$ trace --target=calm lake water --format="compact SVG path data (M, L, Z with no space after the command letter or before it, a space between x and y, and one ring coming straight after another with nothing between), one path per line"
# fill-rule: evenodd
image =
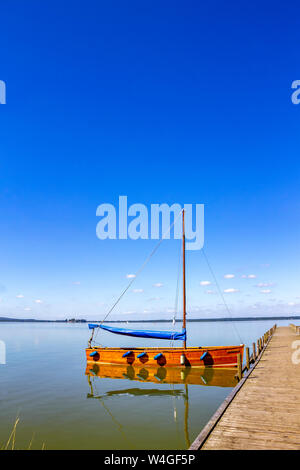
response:
M18 323L0 323L0 339L6 343L6 365L0 364L0 447L6 442L17 416L20 418L16 438L16 448L27 449L32 438L32 448L41 449L44 442L47 449L186 449L195 438L234 386L233 374L209 370L187 374L184 370L175 377L174 384L174 377L162 370L152 371L150 375L145 370L123 370L94 368L86 370L85 349L90 333L86 324ZM276 322L271 321L235 322L235 329L230 322L203 322L187 324L188 346L225 345L244 343L249 346ZM119 336L103 332L97 335L97 341L106 346L154 346L169 345L169 341L139 339ZM137 324L130 324L131 328L172 330L172 324ZM288 325L290 321L277 321L278 325ZM176 324L176 330L180 330L181 325Z

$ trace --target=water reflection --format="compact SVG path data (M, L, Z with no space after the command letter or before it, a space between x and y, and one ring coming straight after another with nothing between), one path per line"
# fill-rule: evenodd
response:
M87 364L86 375L90 376L113 379L124 379L145 382L173 384L189 384L206 386L229 387L233 387L237 384L236 373L236 369L195 368L188 367L178 368L154 367L138 367L130 365L125 365L93 364L93 366Z
M131 365L116 365L94 364L93 366L87 365L86 373L90 389L87 398L97 399L117 426L122 435L126 438L122 425L109 409L105 401L106 398L128 395L131 396L149 396L153 398L165 396L180 398L184 400L184 431L186 448L190 447L190 441L188 424L189 418L189 394L188 385L192 385L222 387L233 387L237 384L236 373L236 369L192 368L175 368L157 367L153 368L135 367ZM100 384L99 378L104 379L106 378L140 382L144 383L149 382L158 384L170 384L170 389L152 388L148 388L128 387L124 389L115 389L107 391L102 394L96 390ZM177 421L177 411L175 401L174 402L174 420ZM174 384L183 384L183 389L174 389Z

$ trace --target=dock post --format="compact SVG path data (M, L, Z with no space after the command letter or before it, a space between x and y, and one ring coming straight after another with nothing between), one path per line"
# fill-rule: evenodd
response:
M259 355L260 351L260 342L258 338L257 343L257 355Z
M253 359L255 363L256 357L256 346L254 341L253 344Z
M238 379L241 380L242 376L242 369L241 354L239 353L237 354L237 358L238 374Z
M246 365L248 371L250 368L250 364L249 351L249 347L247 347L246 350Z

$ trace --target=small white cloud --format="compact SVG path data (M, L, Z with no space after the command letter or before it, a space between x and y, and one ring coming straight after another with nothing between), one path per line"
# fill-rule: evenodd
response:
M26 311L31 311L31 308L27 307L23 309Z
M36 298L35 303L39 304L43 303L42 300L38 299L37 300Z
M209 294L216 294L216 292L212 290L206 290L206 293Z
M200 281L200 285L203 286L207 286L211 284L211 282L209 281Z
M290 306L294 306L295 304L295 302L288 302L289 307Z
M136 277L136 275L134 274L126 274L126 278L128 279L132 279Z
M268 283L264 283L262 282L255 285L255 286L260 288L264 287L268 287L270 285Z
M143 289L137 288L138 289L133 289L133 292L136 293L141 293L145 291Z
M235 275L233 274L225 274L224 277L226 279L231 279L235 277Z
M148 301L150 302L154 301L158 301L163 300L163 297L151 297L153 298L149 298Z
M269 289L261 289L261 291L259 292L266 294L272 293L271 292L271 290Z
M24 298L24 295L23 294L20 294L16 295L16 298Z
M82 283L79 281L75 281L71 284L75 285L79 285Z
M249 279L253 279L257 277L256 276L255 274L249 274L248 277Z
M261 287L259 288L264 287L270 287L274 285L274 283L270 282L264 282L266 283L260 282L262 283L259 283L255 286L257 287Z
M229 288L227 289L226 290L225 288L224 293L235 293L239 292L239 290L234 288Z
M161 283L157 283L153 284L153 287L155 287L159 288L163 286L163 284Z

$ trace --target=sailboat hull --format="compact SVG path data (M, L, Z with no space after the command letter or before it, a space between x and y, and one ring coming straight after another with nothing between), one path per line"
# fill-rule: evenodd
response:
M241 354L241 360L243 360L244 344L237 346L196 347L189 347L185 348L181 347L157 348L158 347L138 348L126 348L94 347L86 349L86 358L88 363L127 365L139 366L140 365L153 367L157 366L176 367L204 367L227 368L236 368L238 355Z

